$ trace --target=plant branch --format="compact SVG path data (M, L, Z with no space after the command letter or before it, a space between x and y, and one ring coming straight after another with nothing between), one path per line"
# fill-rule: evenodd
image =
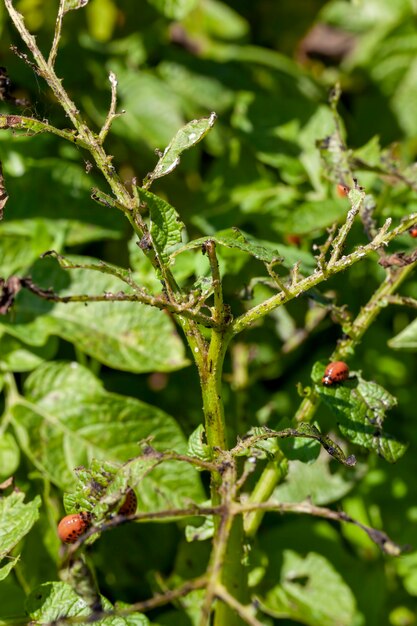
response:
M213 318L220 324L222 324L224 319L224 310L222 284L216 252L216 243L212 240L208 240L205 244L205 249L209 260L212 277L213 292L214 298L214 311Z
M290 286L287 294L281 292L266 300L235 319L231 326L231 332L235 335L251 326L262 317L268 314L278 307L293 299L336 274L347 269L382 246L387 244L401 234L406 231L417 221L417 214L412 214L403 220L401 224L391 231L387 233L383 226L373 241L364 246L360 246L350 254L345 256L334 262L330 269L318 270L311 275Z
M111 127L113 120L121 114L116 114L117 98L117 86L118 82L116 76L113 72L109 72L109 79L111 86L111 101L109 110L104 124L99 134L99 139L100 143L103 143Z
M24 130L30 133L37 134L43 132L54 134L70 142L71 143L86 149L89 149L88 143L78 135L76 131L65 129L59 129L46 122L38 120L34 118L17 115L12 115L0 114L0 129Z
M288 513L305 514L343 523L353 524L365 532L373 542L377 544L383 552L392 556L399 556L403 550L399 545L392 541L386 533L363 524L342 511L337 511L324 507L317 506L308 501L299 503L287 503L270 502L236 505L236 512L245 513L253 511L275 511L283 513Z
M65 11L64 12L65 4L65 0L60 0L58 12L56 20L53 43L50 52L48 59L48 66L53 67L56 59L60 38L61 37L62 23Z
M128 293L121 291L115 293L107 292L98 295L84 294L74 294L66 296L61 296L50 289L43 289L34 284L28 276L19 280L21 285L39 297L48 301L58 302L66 304L77 302L89 303L104 302L139 302L162 310L166 310L187 320L187 319L202 324L207 327L214 327L215 323L213 319L200 312L188 307L187 304L180 304L176 302L168 302L164 296L153 296L147 293L143 290L138 290L134 293Z
M246 622L250 626L266 626L256 618L254 614L254 605L243 606L235 597L230 594L226 588L222 584L216 588L216 596L226 604L230 606L242 620Z
M382 308L386 306L388 300L406 279L416 266L417 262L402 268L388 271L385 279L374 293L366 305L363 306L355 319L347 330L347 336L340 341L330 357L330 361L345 360L351 356L356 346L361 340L363 336L379 314ZM295 416L296 422L308 422L312 420L321 401L313 388L308 397L304 398Z
M52 622L44 623L43 626L51 626L79 624L102 622L107 618L123 618L138 612L142 613L173 603L177 600L190 594L192 592L204 588L206 584L206 575L198 578L188 581L178 588L166 591L162 594L158 594L149 599L132 604L125 608L116 609L112 611L95 611L87 616L62 617ZM34 623L31 620L30 624Z
M356 189L349 192L349 196L352 202L352 206L347 215L347 217L344 223L340 228L338 233L332 243L333 250L326 268L328 270L332 267L341 256L346 239L353 225L354 219L359 212L364 200L365 193Z

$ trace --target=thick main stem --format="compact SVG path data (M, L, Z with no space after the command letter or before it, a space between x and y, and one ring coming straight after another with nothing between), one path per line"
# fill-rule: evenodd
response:
M223 450L227 449L227 439L222 396L222 375L224 358L228 342L223 332L213 329L210 344L205 362L200 370L200 379L202 391L203 405L207 443L215 454L217 449Z

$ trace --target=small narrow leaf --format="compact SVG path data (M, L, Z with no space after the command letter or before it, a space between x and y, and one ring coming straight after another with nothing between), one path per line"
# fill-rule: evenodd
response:
M215 243L228 248L238 249L251 255L261 261L266 263L279 262L283 260L279 255L277 250L271 250L261 244L255 239L237 228L233 228L218 232L214 235L197 239L192 241L177 249L174 253L175 256L186 250L202 247L208 240L214 241Z
M165 149L154 170L148 174L143 184L147 188L153 180L160 178L172 172L180 162L180 156L182 153L201 141L213 126L217 118L216 114L213 111L208 118L204 118L193 120L180 129L169 144Z
M8 115L0 114L0 129L24 130L33 133L50 132L70 141L75 144L88 148L84 141L76 135L76 131L70 130L61 130L45 122L29 117L17 115Z
M88 3L89 0L64 0L64 4L63 9L64 13L65 13L71 10L76 10L85 7Z
M15 566L17 563L20 557L10 557L10 559L8 563L2 567L0 569L0 581L4 580Z
M140 200L147 204L151 216L150 231L154 246L161 260L165 265L169 263L170 259L170 255L174 250L182 241L182 233L184 226L175 208L165 201L150 192L143 189L139 189Z

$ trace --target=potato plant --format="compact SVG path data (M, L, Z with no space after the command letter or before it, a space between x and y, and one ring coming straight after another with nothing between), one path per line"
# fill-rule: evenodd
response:
M415 267L416 179L412 145L402 150L369 136L360 147L349 147L343 86L349 67L336 76L262 47L245 43L249 24L226 3L200 2L143 3L142 24L134 20L136 3L88 0L20 4L2 0L2 26L12 49L7 67L1 68L0 205L1 212L0 383L3 394L0 453L2 533L0 575L0 624L73 624L267 626L280 622L314 625L412 624L416 553L411 548L415 510L406 424L414 405L410 376L416 371L411 356L394 350L415 349L416 332L406 313L417 306L411 276ZM342 9L330 2L327 14L343 23ZM306 38L302 54L307 55L315 40Z

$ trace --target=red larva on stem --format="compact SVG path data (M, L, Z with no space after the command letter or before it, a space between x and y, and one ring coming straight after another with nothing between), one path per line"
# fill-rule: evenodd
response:
M339 183L337 186L336 190L339 197L344 197L348 196L350 189L349 187L343 184Z
M75 543L80 536L91 526L92 520L91 512L81 512L79 513L65 516L59 523L58 528L58 535L62 542L67 543Z
M137 498L135 493L133 489L129 487L126 492L124 500L118 512L119 515L123 515L125 516L132 515L136 512L137 506Z
M414 224L408 231L409 235L414 238L417 238L417 224Z
M322 379L322 384L325 386L331 386L335 384L340 383L344 381L348 378L349 374L349 368L345 362L341 361L337 361L329 363L325 370L324 375Z

